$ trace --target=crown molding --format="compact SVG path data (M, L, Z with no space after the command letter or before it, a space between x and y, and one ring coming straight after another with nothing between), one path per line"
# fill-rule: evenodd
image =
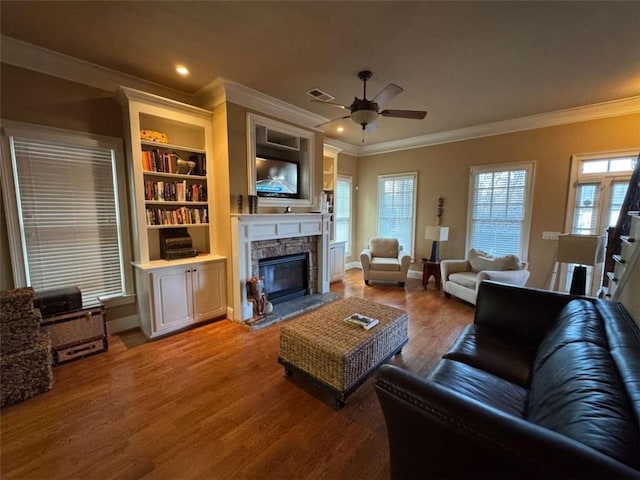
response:
M461 141L477 138L568 124L624 115L640 113L640 95L623 99L545 113L516 118L458 129L434 133L410 138L364 146L357 147L357 156L364 156Z
M4 63L112 92L123 86L211 110L219 104L226 101L320 132L316 125L326 122L326 118L222 77L217 78L193 95L129 75L6 36L0 35L0 59ZM617 100L495 122L371 145L358 146L325 137L324 143L342 149L343 153L356 156L365 156L454 142L489 136L631 114L640 113L640 95Z
M316 125L327 122L327 118L308 111L246 86L219 76L195 94L200 104L210 109L225 101L243 106L252 110L320 132Z
M324 146L330 150L337 153L341 153L348 154L354 156L358 156L358 147L351 144L327 137L324 137Z
M0 35L1 49L0 58L3 63L30 70L104 90L114 92L121 86L125 86L188 103L194 103L194 96L162 85L151 82L57 52L2 35Z

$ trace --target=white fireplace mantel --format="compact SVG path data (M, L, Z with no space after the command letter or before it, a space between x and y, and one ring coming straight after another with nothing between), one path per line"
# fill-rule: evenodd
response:
M318 293L329 293L329 267L328 263L329 247L329 227L330 218L329 214L311 213L291 213L287 214L231 214L233 278L232 312L229 312L231 319L238 321L245 321L253 317L253 304L247 300L246 282L253 276L251 257L251 242L255 241L310 236L319 236L318 243Z

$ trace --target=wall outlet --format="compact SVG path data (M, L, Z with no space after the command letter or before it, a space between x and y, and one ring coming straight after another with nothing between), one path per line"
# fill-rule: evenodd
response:
M548 231L544 231L542 235L542 238L546 240L557 240L559 235L560 235L560 232Z

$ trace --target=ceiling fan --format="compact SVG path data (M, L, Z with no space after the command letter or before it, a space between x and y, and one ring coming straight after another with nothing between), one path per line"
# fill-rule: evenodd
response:
M365 70L358 73L358 78L363 81L363 98L355 98L350 106L329 102L324 102L320 100L313 100L311 101L332 105L350 111L349 115L337 118L316 126L320 127L335 121L350 118L362 127L363 135L365 130L371 131L378 116L423 120L427 113L426 111L408 110L395 110L387 109L380 111L378 110L382 105L402 92L403 88L395 84L391 83L378 93L376 96L369 100L366 95L367 82L374 74L370 71Z

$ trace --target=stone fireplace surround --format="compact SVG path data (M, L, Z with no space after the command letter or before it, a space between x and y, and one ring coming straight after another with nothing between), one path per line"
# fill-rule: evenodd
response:
M231 214L233 288L232 303L228 317L236 321L245 322L253 317L253 305L247 298L246 281L258 273L258 259L263 258L298 253L309 252L309 288L311 293L329 293L329 270L328 266L329 244L329 215L317 213L292 213L288 214Z

